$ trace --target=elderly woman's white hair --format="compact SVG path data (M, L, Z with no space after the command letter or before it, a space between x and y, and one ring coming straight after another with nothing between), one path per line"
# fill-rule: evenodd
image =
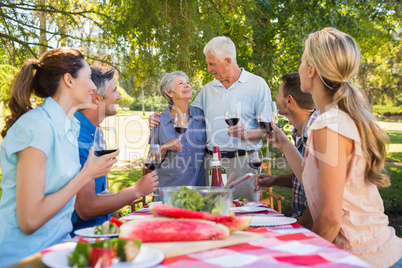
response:
M210 54L214 55L216 57L220 60L222 61L227 57L231 58L232 62L237 63L236 60L236 49L235 45L231 39L227 37L223 36L217 36L219 37L215 37L208 42L205 46L203 51L205 55Z
M162 78L158 86L160 93L168 102L169 105L173 105L173 100L165 93L165 89L168 92L173 92L174 94L173 81L174 79L179 76L185 77L188 82L189 80L189 79L187 75L184 72L180 71L175 71L170 73L169 73L162 77Z

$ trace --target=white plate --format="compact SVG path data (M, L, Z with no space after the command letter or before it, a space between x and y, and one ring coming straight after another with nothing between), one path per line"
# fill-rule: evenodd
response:
M268 211L269 209L264 207L248 206L245 206L241 207L233 207L230 209L236 213L250 213L259 212Z
M111 234L94 234L94 227L90 227L86 228L80 229L74 231L75 235L80 236L94 238L109 238L118 237L119 233Z
M295 218L285 217L272 217L256 216L252 216L252 220L251 221L250 226L254 227L265 226L271 226L286 225L295 223L297 221Z
M259 203L251 203L249 202L245 204L244 207L262 207L266 205Z
M240 206L243 207L259 207L264 206L266 205L262 203L250 202L245 203L247 204ZM234 199L236 200L232 200L235 201L240 202L237 200L239 199Z
M135 259L131 262L122 262L114 261L110 267L116 268L125 267L133 267L140 268L151 267L156 265L160 263L164 260L164 254L159 250L142 246L139 253ZM50 252L42 256L42 262L46 265L53 268L72 268L68 264L67 254L73 251L75 249L67 249L63 250Z

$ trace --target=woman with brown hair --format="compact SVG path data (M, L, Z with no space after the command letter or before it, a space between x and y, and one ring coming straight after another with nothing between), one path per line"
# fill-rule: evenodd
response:
M6 118L6 124L2 132L3 140L0 153L3 176L1 184L2 194L0 201L0 266L9 266L38 251L68 238L72 228L71 219L76 193L92 179L105 175L116 161L117 152L96 158L92 147L87 162L81 171L78 152L77 139L80 126L73 115L78 106L90 103L91 95L95 88L91 78L91 71L82 54L77 50L70 48L61 48L48 51L41 56L39 60L28 60L17 75L11 87L11 95L8 105L12 114ZM30 101L31 93L45 99L41 107L33 109Z

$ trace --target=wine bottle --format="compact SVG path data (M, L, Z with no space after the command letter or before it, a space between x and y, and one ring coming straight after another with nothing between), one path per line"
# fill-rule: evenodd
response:
M213 158L211 162L211 167L209 172L210 182L211 186L214 186L223 187L227 181L227 177L226 170L221 164L221 159L219 146L214 146L213 149Z

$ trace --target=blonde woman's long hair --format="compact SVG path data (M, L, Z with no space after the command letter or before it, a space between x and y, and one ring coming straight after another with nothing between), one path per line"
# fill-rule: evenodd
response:
M357 126L361 140L364 156L367 162L366 171L366 176L368 180L380 188L385 187L390 185L390 180L384 169L387 148L389 141L388 137L384 130L379 127L369 109L368 101L363 96L359 90L352 86L349 82L357 74L360 64L360 51L355 41L348 35L334 28L326 28L309 35L306 41L306 50L307 62L315 67L319 75L329 94L333 95L333 102L337 104L339 108L350 116Z

